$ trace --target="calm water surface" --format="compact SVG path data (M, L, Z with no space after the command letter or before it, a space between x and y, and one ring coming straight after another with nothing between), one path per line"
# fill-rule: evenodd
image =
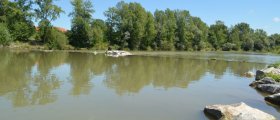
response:
M211 104L228 104L240 102L242 101L251 106L257 108L273 115L280 119L279 108L268 104L263 99L263 95L247 85L253 81L253 78L247 78L243 77L243 73L249 71L255 71L267 66L267 64L280 60L280 56L256 54L216 53L211 52L205 53L190 53L182 52L160 53L138 53L134 56L114 58L101 55L96 55L89 53L53 52L23 51L0 50L0 120L193 120L197 119L202 120L207 118L202 111L205 106ZM209 60L214 58L218 60Z

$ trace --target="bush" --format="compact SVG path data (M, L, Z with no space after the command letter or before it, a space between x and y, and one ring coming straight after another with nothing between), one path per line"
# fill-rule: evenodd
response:
M0 45L4 45L5 46L9 45L11 41L12 41L11 36L8 29L5 24L0 23Z
M47 43L47 47L50 49L60 49L60 50L65 48L68 43L67 36L63 33L59 31L55 30L57 29L52 29L50 33L50 35L48 35Z
M269 77L270 77L275 80L275 81L280 82L280 75L272 74L273 73L269 73L264 76Z
M235 50L236 45L232 43L226 43L222 46L222 50L225 51Z
M272 67L276 68L280 68L280 62L272 64L271 63L268 67L268 68Z
M11 29L11 34L15 40L26 41L28 41L31 36L35 33L35 27L31 24L33 23L20 22L18 22L16 23L12 25L11 24L10 31Z

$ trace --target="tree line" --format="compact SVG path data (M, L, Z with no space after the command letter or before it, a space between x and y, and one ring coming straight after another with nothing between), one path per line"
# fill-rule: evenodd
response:
M71 17L71 29L64 33L54 28L52 22L58 18L61 14L65 13L59 6L55 5L53 0L0 0L0 44L7 45L14 41L29 42L39 42L51 49L65 49L74 48L78 49L82 48L95 49L108 49L141 50L161 50L166 51L170 50L191 51L202 51L219 50L228 51L232 50L239 51L278 51L280 47L280 34L276 34L268 35L267 32L261 29L252 29L249 24L243 22L229 27L225 25L223 21L218 20L215 24L209 26L198 17L192 16L188 10L157 10L153 13L147 10L138 3L134 2L127 3L122 1L115 6L109 8L104 13L106 20L96 19L93 16L94 10L91 0L70 0L74 10L68 15ZM39 22L38 29L34 27L34 19Z

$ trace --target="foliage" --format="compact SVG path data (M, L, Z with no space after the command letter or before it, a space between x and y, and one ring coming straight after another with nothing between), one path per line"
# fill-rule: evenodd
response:
M108 31L107 35L110 40L111 45L115 45L119 46L120 49L123 49L128 48L132 50L138 50L140 47L141 42L144 38L145 32L145 27L147 23L147 13L143 7L138 3L126 3L122 1L117 4L116 7L108 8L110 9L105 12L105 16L107 17L106 23L108 26Z
M222 46L222 50L225 51L230 51L235 49L236 47L236 45L232 43L226 43Z
M60 50L65 48L68 43L68 42L67 38L65 34L53 28L52 27L50 34L49 32L47 46L50 49L60 49Z
M51 21L55 20L59 17L62 12L64 12L61 8L56 5L54 5L54 1L52 0L36 0L34 1L38 7L34 10L35 12L36 19L40 21L39 24L39 28L41 40L45 43L49 42L48 41L47 36L49 35L52 28L51 27Z
M5 23L6 23L11 35L12 36L14 40L25 41L26 41L33 35L35 31L35 27L33 26L32 17L32 13L31 9L32 1L30 0L18 0L10 1L4 0L0 2L1 7L0 18L0 23L1 21Z
M264 76L269 77L270 77L275 80L275 81L280 82L280 75L269 73Z
M215 24L210 26L208 39L210 44L211 44L213 48L217 50L221 48L223 44L224 45L227 41L228 43L228 29L226 25L224 25L224 22L220 21L216 21L216 23Z
M3 46L10 45L8 44L12 41L11 36L8 30L8 29L5 24L1 23L0 24L0 45L5 45Z
M278 63L271 64L267 67L269 68L272 67L276 68L280 68L280 62L276 62Z
M92 42L91 42L94 49L99 49L97 50L106 49L108 48L108 42L106 36L106 34L105 34L107 30L107 29L106 25L104 21L100 19L97 19L93 21L91 27L92 25L92 31L93 37Z
M6 45L11 41L18 41L27 43L31 41L32 36L37 36L37 41L48 46L52 49L63 49L68 42L64 39L69 38L69 44L76 48L101 49L111 48L118 49L141 50L180 50L188 51L219 50L229 51L232 50L255 51L267 51L280 53L280 34L274 34L269 36L264 30L260 29L253 30L248 23L239 23L231 27L227 27L223 21L218 21L214 24L209 26L198 17L192 16L188 10L157 10L153 13L148 11L138 3L134 2L127 3L122 1L117 3L117 5L108 9L105 13L106 20L93 19L94 10L91 0L72 0L71 3L74 7L73 11L68 15L72 17L71 30L66 33L67 37L61 33L53 30L52 22L58 18L63 11L59 6L54 4L54 0L0 0L0 6L1 42ZM35 34L34 18L39 22L38 31Z
M91 2L89 0L83 1L85 0L74 0L70 2L74 7L73 13L72 11L69 15L70 16L72 16L72 23L70 39L70 44L78 48L88 48L93 47L94 43L93 36L93 34L91 30L91 26L90 24L92 20L92 16L91 14L95 11L91 8L93 7ZM95 32L99 30L94 30Z

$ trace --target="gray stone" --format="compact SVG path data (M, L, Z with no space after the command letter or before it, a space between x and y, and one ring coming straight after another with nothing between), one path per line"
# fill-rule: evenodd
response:
M259 84L259 86L258 84L256 88L261 91L266 92L271 94L275 94L280 92L280 85L278 84Z
M254 79L259 80L260 80L265 77L265 74L269 73L277 75L280 75L280 69L272 67L264 69L260 70L257 70L256 73L256 78Z
M211 115L217 119L222 120L275 120L277 119L273 116L269 114L249 106L244 103L237 103L239 104L225 105L215 105L207 106L204 108L204 112Z
M252 82L250 85L250 86L255 87L261 84L277 84L277 82L273 79L270 77L266 77L262 79L261 80Z
M265 97L265 100L271 103L278 105L280 105L280 93L276 93L278 94L275 94Z

